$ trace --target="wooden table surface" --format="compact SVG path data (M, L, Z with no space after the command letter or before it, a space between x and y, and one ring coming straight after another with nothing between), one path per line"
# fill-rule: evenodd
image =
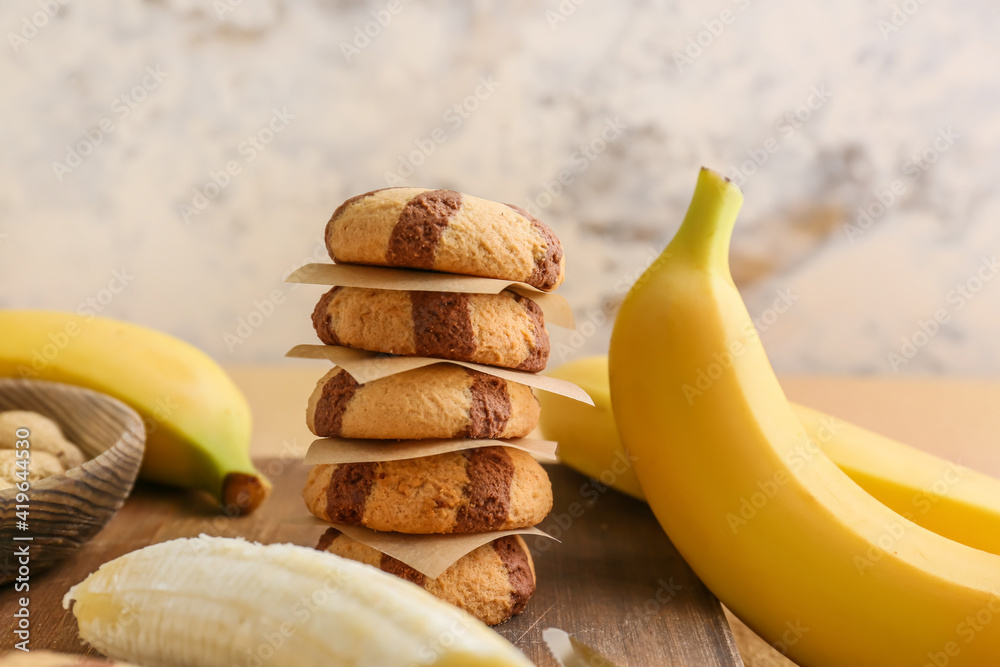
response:
M556 665L541 643L541 630L554 626L570 632L620 665L741 665L720 605L686 567L645 506L612 491L594 494L586 479L560 466L549 466L556 499L553 513L541 527L562 526L562 543L539 549L540 543L529 541L536 558L539 588L524 614L497 628L539 665ZM222 519L200 494L142 484L118 516L73 560L37 577L32 584L33 646L73 652L84 651L75 636L75 625L59 603L66 589L104 561L153 542L204 532L219 535L241 535L264 542L285 541L312 546L323 529L288 520L305 514L299 495L306 469L298 462L313 438L304 425L304 405L314 382L324 373L323 363L303 363L294 367L258 367L229 369L249 398L256 420L252 451L276 482L275 494L256 515L238 520ZM782 381L790 398L995 475L1000 475L1000 382L917 379L789 378ZM749 665L778 665L779 656L737 624L737 639ZM13 606L13 590L0 590L0 617L8 618ZM584 508L582 515L568 520L573 502Z
M864 377L797 376L781 378L789 399L815 408L964 465L1000 477L1000 379L949 378L908 376ZM230 368L234 377L247 393L257 419L253 451L286 457L303 452L313 438L300 419L287 419L286 414L303 414L302 399L326 369L302 360L293 367L249 368ZM736 633L736 640L748 667L785 667L791 664L735 619L731 619ZM271 387L281 387L280 393Z
M562 466L549 465L557 504L542 529L560 532L561 544L532 536L527 541L534 554L538 587L525 612L496 628L539 666L556 667L542 640L542 630L555 626L571 633L619 665L674 665L684 667L729 667L742 664L720 605L679 557L645 505L613 491L598 494L593 504L579 494L589 480ZM221 518L202 494L142 484L108 526L74 558L31 580L32 646L71 653L86 651L77 637L75 620L60 605L66 590L106 561L151 543L201 534L244 537L265 543L286 542L313 547L325 528L300 520L308 516L300 496L308 468L299 462L280 463L277 459L258 459L264 469L269 469L276 486L271 498L252 516L236 519ZM0 618L10 618L15 606L14 593L9 588L0 593ZM575 502L583 511L569 512Z

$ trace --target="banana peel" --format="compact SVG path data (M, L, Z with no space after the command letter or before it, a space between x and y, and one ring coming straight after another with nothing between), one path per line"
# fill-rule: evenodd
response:
M792 411L824 453L866 491L899 514L934 532L977 549L1000 554L1000 480L904 444L808 407L791 402ZM562 462L574 469L636 499L646 499L618 434L611 403L607 356L592 356L569 362L549 372L551 376L572 382L583 388L594 400L595 408L554 394L541 391L538 397L542 407L540 425L544 437L559 442L558 454Z
M208 492L231 517L254 511L270 493L271 483L254 467L249 454L251 427L250 409L245 397L215 360L188 343L153 329L102 317L61 312L0 310L0 376L55 381L82 386L113 396L135 409L143 418L148 436L139 478L169 485L194 488Z

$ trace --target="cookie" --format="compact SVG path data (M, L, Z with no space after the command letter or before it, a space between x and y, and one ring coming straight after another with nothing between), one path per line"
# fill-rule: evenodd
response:
M17 457L20 450L9 449L11 450L0 450L0 489L15 487L19 482L24 480L18 475L28 471L32 483L36 483L44 478L65 473L66 469L55 455L42 451L31 451L27 466L23 466L26 459Z
M450 190L431 190L419 188L398 187L377 190L350 198L337 208L326 227L326 244L331 257L338 262L415 268L525 282L542 290L553 290L564 279L564 257L560 241L549 228L519 207L488 201Z
M393 375L359 385L350 374L335 367L317 383L307 406L307 424L314 434L325 437L388 439L462 438L514 438L527 436L536 426L539 418L539 405L530 387L452 364L437 364Z
M334 528L329 528L320 539L316 549L370 565L414 583L437 597L462 609L489 625L499 624L522 612L535 590L536 581L533 561L523 539L516 535L499 538L466 554L435 579L427 577L404 563L373 548L352 539Z
M532 456L520 450L499 445L411 459L366 463L316 465L309 473L302 496L313 515L332 523L364 526L375 530L419 534L448 533L471 533L529 527L540 522L552 508L551 484L545 471Z
M41 451L55 456L66 471L81 465L87 460L86 456L77 446L66 439L59 425L51 419L39 413L23 410L10 410L0 412L0 450L14 450L19 439L16 434L22 427L30 431L32 437L30 450L33 456Z
M550 344L541 309L535 302L509 291L498 294L471 294L436 292L385 290L348 287L335 287L321 297L312 315L314 328L323 343L401 355L421 356L474 362L535 372L545 369L550 350Z

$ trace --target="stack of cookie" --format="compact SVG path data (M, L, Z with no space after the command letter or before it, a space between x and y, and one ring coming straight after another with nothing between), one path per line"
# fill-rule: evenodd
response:
M529 453L513 447L489 445L418 458L377 462L317 465L311 470L303 495L311 513L331 523L413 534L477 533L532 527L552 510L551 486L546 472ZM407 268L524 282L548 292L563 282L564 264L561 245L550 229L521 209L445 190L390 188L351 198L336 210L326 228L326 243L335 262ZM470 362L536 373L545 368L550 348L542 310L534 301L511 291L485 294L335 287L322 296L312 316L317 334L324 343L378 352ZM321 437L394 440L427 439L505 439L525 437L536 427L540 408L529 386L456 364L433 364L359 384L349 373L336 367L320 380L308 403L307 420L311 431ZM519 535L503 536L469 553L432 581L403 563L330 528L317 548L370 564L410 580L492 625L520 612L535 589L534 567L527 547Z

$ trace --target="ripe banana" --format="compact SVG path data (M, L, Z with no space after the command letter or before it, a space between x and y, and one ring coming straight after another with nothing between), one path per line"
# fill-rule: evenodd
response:
M619 431L651 507L675 546L710 589L739 617L769 642L781 643L790 658L809 667L988 666L1000 660L1000 556L963 545L920 527L886 507L851 480L812 441L786 400L734 283L728 265L729 240L743 194L720 174L702 169L688 213L673 240L627 295L613 329L609 360L611 396ZM690 391L699 372L711 367L715 381L700 394Z
M105 564L66 594L63 603L77 618L81 638L111 658L160 667L223 667L264 664L303 667L436 665L442 667L528 667L532 664L517 649L476 619L409 582L376 568L313 549L286 544L264 546L239 539L204 537L165 542L135 551Z
M251 424L249 407L244 396L225 373L210 357L191 345L163 333L140 326L101 317L49 311L0 311L0 376L58 381L87 387L118 398L136 410L144 419L148 437L140 477L151 481L209 491L231 513L251 512L267 497L271 484L254 468L248 453Z
M537 398L541 407L539 426L544 437L558 443L557 454L560 462L611 487L638 499L645 499L629 458L621 444L612 408L606 356L594 356L566 363L545 374L571 382L582 388L593 399L594 407L548 392L537 392Z
M808 434L837 466L869 493L898 513L929 530L972 547L1000 555L1000 480L945 460L807 407L792 403L791 407ZM538 397L542 408L540 424L544 437L559 442L559 457L565 464L611 487L639 499L644 499L638 480L619 438L611 406L607 356L595 356L572 361L553 370L549 374L581 386L594 400L596 409L558 395L541 391Z

